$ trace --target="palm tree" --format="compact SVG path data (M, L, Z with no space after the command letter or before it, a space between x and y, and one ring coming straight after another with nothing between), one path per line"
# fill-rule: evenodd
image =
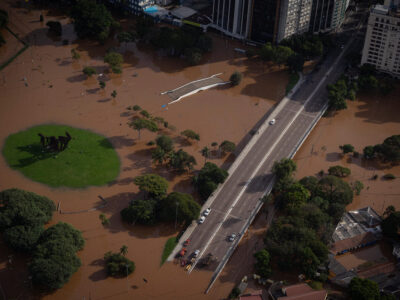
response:
M120 254L122 254L123 256L127 256L126 255L128 252L128 247L125 245L123 245L120 249Z
M201 151L202 156L204 156L205 160L205 164L208 157L209 159L210 151L210 150L206 145Z
M113 93L112 91L111 96L115 99L117 95L117 94L116 90L113 90Z

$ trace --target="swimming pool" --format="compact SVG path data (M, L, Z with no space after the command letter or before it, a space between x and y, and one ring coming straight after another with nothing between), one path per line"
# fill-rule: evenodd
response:
M144 12L151 13L157 12L158 10L157 6L149 6L145 8L144 7Z

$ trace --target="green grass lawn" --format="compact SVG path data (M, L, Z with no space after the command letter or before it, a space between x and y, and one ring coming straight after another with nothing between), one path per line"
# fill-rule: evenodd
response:
M104 137L89 131L62 125L39 125L11 135L7 138L3 147L2 152L7 162L11 168L21 171L27 177L35 181L43 183L53 187L64 187L81 188L92 185L97 186L105 185L113 180L118 176L120 168L120 161L118 156L110 142ZM43 151L38 134L39 132L46 136L65 136L65 130L73 137L64 151L58 152Z
M297 72L295 73L291 73L289 79L289 81L286 87L286 96L296 84L299 80L299 78L300 78L298 73Z
M177 244L177 239L176 237L172 237L167 240L165 245L164 248L162 255L161 261L161 265L166 261L169 255L170 255Z

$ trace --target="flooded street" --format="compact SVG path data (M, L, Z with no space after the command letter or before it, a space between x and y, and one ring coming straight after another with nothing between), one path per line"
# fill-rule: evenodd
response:
M192 193L191 176L171 174L163 167L155 167L151 161L151 147L146 144L157 136L144 130L139 141L137 132L128 127L127 123L133 114L125 108L137 104L155 116L162 117L175 127L176 131L162 130L176 141L175 148L181 148L195 156L197 163L196 169L200 169L205 161L200 152L205 145L211 148L211 142L220 143L224 140L231 140L242 148L254 124L283 97L288 79L287 72L255 60L250 60L234 52L233 48L242 47L240 43L214 36L214 52L206 54L200 66L188 67L182 60L160 56L148 46L131 43L119 46L117 42L111 42L101 47L94 42L77 40L72 26L65 17L45 13L45 23L39 22L40 11L20 9L9 10L5 3L1 3L9 11L11 23L9 27L32 45L9 66L0 72L0 142L2 146L8 135L38 124L49 123L58 123L91 130L109 138L121 159L121 172L117 179L106 186L81 189L53 188L32 181L8 167L4 159L0 156L0 190L16 187L47 196L60 206L62 214L55 214L52 223L60 221L67 222L82 231L86 242L84 250L78 253L82 261L82 267L63 288L49 295L41 295L38 291L33 292L26 268L26 258L16 254L8 261L12 252L1 243L0 250L0 283L7 297L25 299L40 298L51 299L115 299L141 298L146 299L180 299L189 297L193 299L220 299L227 296L240 275L234 266L226 268L225 272L208 295L203 295L211 276L210 271L195 271L189 276L179 267L169 262L160 267L161 254L166 240L178 233L180 229L168 224L149 227L139 226L127 226L121 222L119 211L136 197L138 190L132 183L135 176L155 171L170 181L169 191L178 191ZM161 106L171 101L169 97L159 93L217 73L223 73L220 77L225 81L236 70L243 73L242 84L233 88L226 86L205 91L183 99L165 109ZM127 257L136 263L136 271L126 279L106 278L102 258L107 251L118 251L123 244L128 246ZM125 61L122 75L110 74L103 60L105 51L112 46L123 52ZM81 73L84 66L92 66L100 73L104 73L106 87L104 91L100 89L96 78L87 78ZM45 24L48 20L59 20L63 25L63 36L57 39L48 35ZM187 128L200 133L200 141L190 144L179 138L179 133ZM227 168L234 159L227 156L220 158L215 153L209 160ZM104 213L110 220L110 226L104 227L99 219L99 213ZM71 58L71 51L74 47L82 57L76 61ZM110 95L113 90L118 91L115 101ZM103 203L99 196L107 200L107 205L102 207ZM69 45L63 45L63 39L69 40ZM98 207L102 208L89 212L84 211ZM241 257L240 263L246 264Z

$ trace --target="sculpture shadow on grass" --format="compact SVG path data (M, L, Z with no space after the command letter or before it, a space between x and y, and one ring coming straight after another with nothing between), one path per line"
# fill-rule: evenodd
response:
M32 155L32 156L25 158L20 159L18 160L18 164L14 165L11 166L14 168L23 168L32 164L38 161L46 159L54 156L56 154L53 152L43 150L43 147L39 144L31 144L33 145L20 146L16 148L18 151L23 152L27 152Z

